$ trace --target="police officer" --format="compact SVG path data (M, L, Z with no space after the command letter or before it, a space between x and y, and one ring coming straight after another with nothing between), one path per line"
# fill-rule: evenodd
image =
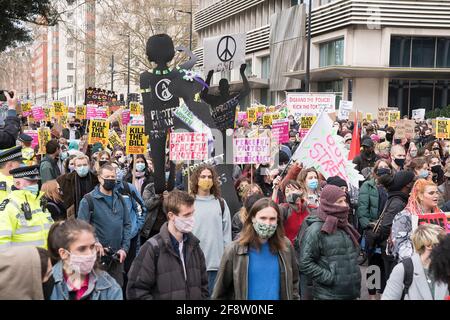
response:
M18 168L22 162L22 146L18 146L12 148L0 151L0 202L4 200L10 193L13 185L13 178L9 171Z
M9 197L0 204L0 250L17 246L34 246L47 248L47 239L49 230L53 222L51 215L46 208L45 201L42 200L44 193L40 192L39 183L40 178L39 171L39 165L19 167L10 171L14 179L14 188Z
M36 164L35 160L35 153L32 147L31 146L33 141L32 137L26 134L20 134L18 139L20 142L22 146L22 155L24 163L29 166Z

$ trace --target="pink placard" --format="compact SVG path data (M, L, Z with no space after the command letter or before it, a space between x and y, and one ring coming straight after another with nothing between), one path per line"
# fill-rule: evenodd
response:
M35 106L33 107L32 108L32 114L35 121L40 121L45 119L45 113L42 107L43 106Z
M240 122L244 120L247 120L247 112L245 111L243 112L238 112L238 122Z
M38 144L38 132L34 130L24 130L24 134L26 134L33 138L31 147L34 149Z
M283 144L289 142L289 120L281 120L277 121L272 122L272 135L273 137L277 137L280 144Z
M130 110L123 110L122 113L122 124L124 125L128 125L130 121Z
M95 118L97 114L97 105L89 104L87 106L87 112L86 119L90 120Z
M105 107L98 107L96 110L96 118L99 119L106 119L108 118L107 113L107 108Z

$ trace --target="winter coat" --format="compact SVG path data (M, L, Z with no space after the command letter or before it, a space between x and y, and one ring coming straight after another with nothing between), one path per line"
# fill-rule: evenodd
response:
M361 281L361 274L357 259L359 255L359 248L354 245L349 235L344 231L338 228L333 234L327 234L320 231L324 222L316 216L309 216L305 221L308 226L301 242L300 257L300 263L299 267L300 271L312 279L313 283L313 291L312 295L315 300L352 300L360 297Z
M179 254L176 253L173 247L167 222L161 228L160 233L156 235L142 246L132 265L128 275L127 296L128 300L199 300L208 298L208 279L206 268L205 257L199 245L199 240L191 233L187 233L187 240L183 243L186 248L185 253L185 264L187 280L185 279L182 262ZM157 247L152 243L155 239L157 243Z
M93 270L89 275L89 282L87 291L84 293L83 297L87 297L88 300L123 300L123 295L122 290L118 283L106 272L101 270L95 271ZM69 293L67 284L64 280L63 271L63 262L59 261L53 268L54 287L51 295L50 300L69 300Z
M61 173L60 169L57 164L57 161L49 156L50 155L46 155L42 160L40 164L40 169L41 183L43 184L48 181L56 179L61 175Z
M51 199L45 197L45 198L47 202L46 208L50 213L54 221L58 221L67 219L67 214L66 209L63 203L58 201L55 201Z
M232 241L237 240L243 227L243 224L240 217L240 211L239 211L235 213L232 219Z
M131 230L131 234L130 238L133 239L143 227L147 214L147 210L141 197L134 185L130 183L128 183L130 194L123 194L125 193L122 180L117 186L117 189L124 199L127 207L126 211L130 214ZM133 198L133 194L135 195Z
M379 217L378 215L378 211L379 195L375 179L371 179L363 183L359 191L357 215L362 230L366 229L371 222L375 222Z
M248 271L249 261L248 246L241 246L238 241L234 241L226 247L217 276L212 299L243 300L247 300L248 294ZM294 251L291 242L285 237L286 250L278 252L281 279L280 280L280 300L299 300L299 295L298 288L299 284L298 277L298 269Z
M361 154L355 157L353 161L353 162L357 166L354 168L360 172L364 169L370 167L374 167L376 161L380 159L380 157L374 153L369 156L371 157L367 157L364 153L361 153Z
M377 240L381 246L382 252L384 252L387 244L387 240L390 235L393 221L395 216L403 210L406 206L408 201L409 195L399 191L393 192L388 192L388 199L386 203L383 218L380 225L380 234Z
M20 119L18 118L16 110L8 110L6 119L4 121L4 127L0 131L0 150L10 148L16 146L16 141L20 130L21 124Z

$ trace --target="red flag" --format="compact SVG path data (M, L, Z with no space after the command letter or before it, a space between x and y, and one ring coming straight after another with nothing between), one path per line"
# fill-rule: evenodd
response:
M356 109L354 123L354 127L351 144L350 149L348 156L348 160L352 160L357 156L360 154L360 135L358 123L358 113Z

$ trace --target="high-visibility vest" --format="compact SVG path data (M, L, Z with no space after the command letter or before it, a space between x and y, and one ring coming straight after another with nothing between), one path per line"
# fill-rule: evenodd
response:
M9 197L10 193L11 193L11 189L14 184L13 183L13 177L11 176L7 176L2 173L0 173L0 202Z
M9 197L0 204L0 250L16 246L31 246L47 248L47 239L49 230L54 221L46 208L42 209L41 204L41 199L44 194L41 191L38 197L29 191L25 190L17 190L11 192ZM31 219L27 221L21 205L28 201L31 212Z

